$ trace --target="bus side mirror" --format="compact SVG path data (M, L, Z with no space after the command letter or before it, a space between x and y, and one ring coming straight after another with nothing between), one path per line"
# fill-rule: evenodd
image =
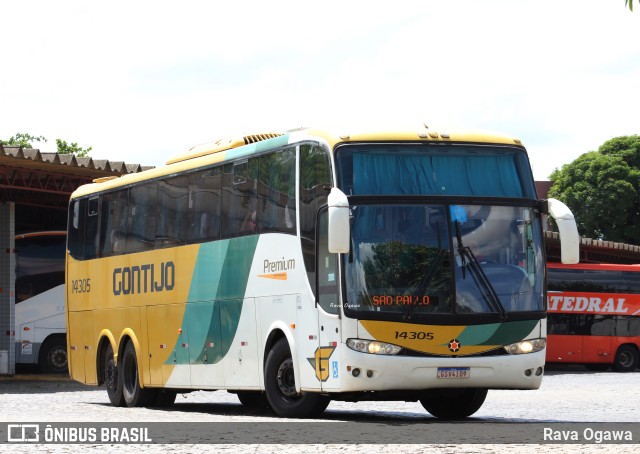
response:
M328 197L328 249L330 253L348 253L350 248L349 202L346 195L340 189L333 187Z
M556 199L551 198L547 200L549 215L555 219L559 231L561 247L561 262L565 264L575 264L579 263L579 248L580 240L574 216L568 207L563 203Z

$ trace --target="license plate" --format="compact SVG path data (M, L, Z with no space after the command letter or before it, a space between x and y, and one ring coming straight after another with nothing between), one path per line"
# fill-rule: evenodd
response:
M451 367L447 367L443 368L437 368L437 378L448 379L463 379L470 378L470 368L468 367L457 368Z

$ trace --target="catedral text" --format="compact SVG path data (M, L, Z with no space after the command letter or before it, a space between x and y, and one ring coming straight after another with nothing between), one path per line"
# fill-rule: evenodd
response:
M626 298L611 298L589 297L576 296L556 295L548 295L548 311L569 312L603 313L620 314L627 314L629 309L626 305Z
M174 262L169 261L158 264L145 264L128 267L116 268L113 271L113 293L115 296L124 295L168 291L173 290L175 283L175 267Z

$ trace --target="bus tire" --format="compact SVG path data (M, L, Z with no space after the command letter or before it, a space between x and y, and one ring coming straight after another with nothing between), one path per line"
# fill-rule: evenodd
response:
M237 396L242 405L248 408L257 409L266 409L270 408L268 400L265 393L260 391L238 391Z
M292 357L288 344L285 339L279 339L271 349L267 357L265 369L265 393L269 404L276 414L283 417L298 418L316 417L323 412L330 402L329 398L318 393L307 392L297 393L295 387L295 380Z
M638 367L639 359L639 355L637 350L633 346L629 345L623 345L618 348L616 353L613 365L614 370L618 372L631 372L635 371Z
M134 343L130 341L126 345L123 355L118 372L122 377L122 388L124 400L128 407L146 407L155 405L157 390L152 388L142 388L140 385L140 378L138 372L138 366Z
M484 402L487 395L487 389L477 388L471 388L467 389L463 388L454 388L452 389L436 389L428 391L428 396L421 398L420 402L427 412L440 419L453 420L463 419L472 415L481 407Z
M65 373L68 367L67 348L66 336L60 335L54 335L48 337L41 345L38 357L38 365L41 371L45 373Z
M115 364L113 349L109 342L105 352L103 365L104 375L104 382L110 402L114 407L122 407L126 406L123 395L122 386L121 374L119 374L118 369Z

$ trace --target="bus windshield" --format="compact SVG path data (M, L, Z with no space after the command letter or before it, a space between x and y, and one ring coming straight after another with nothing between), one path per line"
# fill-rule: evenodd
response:
M439 144L359 144L342 146L336 152L339 186L350 198L352 243L350 253L345 257L346 313L361 318L406 318L440 314L495 314L502 318L516 312L544 311L542 242L539 215L531 201L536 195L525 151L516 147Z
M353 216L352 249L345 257L346 309L358 312L374 312L399 315L405 317L433 314L509 313L544 310L542 286L543 266L541 243L532 208L478 205L415 205L359 205L351 207Z

